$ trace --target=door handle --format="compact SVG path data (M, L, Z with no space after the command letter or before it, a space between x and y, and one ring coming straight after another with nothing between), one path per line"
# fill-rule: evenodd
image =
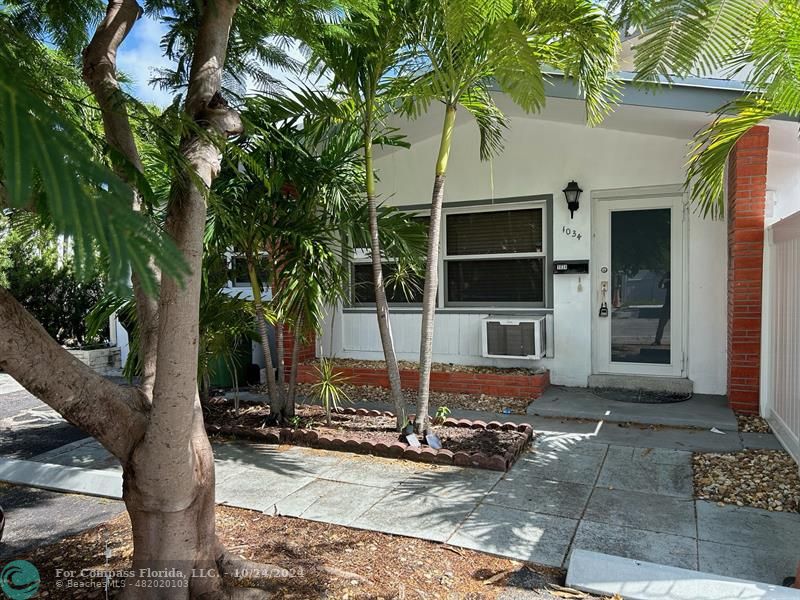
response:
M603 318L608 317L609 313L606 297L608 290L608 280L600 281L601 303L598 316Z

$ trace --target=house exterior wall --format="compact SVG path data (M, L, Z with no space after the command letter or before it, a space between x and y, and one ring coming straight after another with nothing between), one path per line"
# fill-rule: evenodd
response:
M455 133L445 193L446 203L544 195L553 195L553 260L591 259L591 192L598 190L679 184L683 181L687 139L620 131L526 117L511 118L505 137L505 151L490 162L480 162L477 150L479 142L477 128L462 111ZM540 361L526 361L482 358L480 348L480 323L484 316L501 314L500 310L467 310L444 308L437 313L433 361L483 365L548 367L554 384L585 386L592 371L591 336L595 287L589 275L557 275L553 277L553 306L548 310L512 311L553 315L554 356ZM726 223L705 220L692 213L687 216L688 248L686 349L688 361L687 376L695 382L695 392L723 394L726 390ZM395 150L377 159L381 199L397 207L429 204L438 135L414 143L411 150ZM322 352L345 358L382 359L373 308L340 308L328 319L323 335ZM417 360L419 351L419 309L397 308L391 315L397 353L401 360ZM571 219L561 191L572 178L583 188L580 208ZM430 121L429 131L438 132L438 116ZM580 238L565 234L564 227L578 231Z

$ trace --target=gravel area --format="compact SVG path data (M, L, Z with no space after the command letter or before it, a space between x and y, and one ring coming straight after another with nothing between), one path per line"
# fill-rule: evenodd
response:
M746 506L780 512L800 512L800 476L797 465L788 453L780 450L764 450L752 449L733 453L696 453L693 458L694 481L695 497L702 499L740 506Z
M531 375L543 372L544 369L510 368L503 368L487 366L474 366L449 363L432 363L432 371L437 372L448 372L490 374L525 375ZM383 361L355 360L356 359L334 359L334 364L341 368L361 368L385 370L387 364ZM411 361L399 361L399 368L402 370L418 370L419 363ZM318 364L317 360L312 361L307 361L307 364Z
M739 431L745 433L773 433L766 419L758 416L746 415L737 415L738 427Z
M440 392L431 391L429 405L433 415L441 405L450 409L460 409L491 412L503 414L526 414L526 409L531 400L525 399L490 396ZM391 403L389 389L380 387L345 384L341 386L352 402L368 402ZM305 398L313 399L314 395L310 384L298 384L298 393ZM404 390L404 394L409 405L416 406L417 390ZM267 393L265 386L258 389L259 393Z

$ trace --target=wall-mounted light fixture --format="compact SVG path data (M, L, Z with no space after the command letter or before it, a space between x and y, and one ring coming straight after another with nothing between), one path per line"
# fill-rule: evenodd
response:
M562 190L565 196L568 208L573 219L574 213L579 207L579 198L583 190L579 186L575 180L568 182L567 187Z

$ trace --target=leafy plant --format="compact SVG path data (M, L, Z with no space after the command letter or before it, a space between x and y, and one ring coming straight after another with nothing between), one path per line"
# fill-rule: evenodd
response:
M343 385L350 379L340 372L335 370L332 359L322 358L319 365L316 369L318 378L318 382L311 386L312 391L316 398L320 401L326 412L326 421L329 426L331 425L331 414L333 410L339 410L343 402L350 402L350 398L343 389Z
M443 423L446 418L451 414L451 410L445 406L439 406L435 414L434 419L434 424L439 424Z
M612 4L629 17L629 22L647 33L635 48L636 81L647 84L661 80L671 81L677 77L745 74L743 96L717 109L715 119L696 134L690 146L685 182L691 201L702 215L721 219L725 210L725 182L728 157L736 144L751 129L765 120L781 115L796 119L800 113L800 8L795 0L768 0L761 2L746 0L668 0L642 3L648 10L633 10L639 0L615 0Z
M58 239L49 229L38 231L26 231L15 222L15 228L0 234L0 284L13 292L18 301L36 318L59 344L72 347L82 347L107 342L107 319L94 331L89 331L85 322L87 315L104 293L104 277L96 273L92 276L85 272L83 279L78 277L72 258L65 250L66 242ZM4 224L0 222L0 233Z

